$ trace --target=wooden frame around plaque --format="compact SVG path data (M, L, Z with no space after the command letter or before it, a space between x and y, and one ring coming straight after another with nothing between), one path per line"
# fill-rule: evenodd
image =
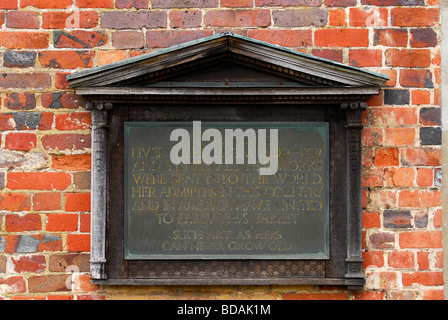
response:
M364 102L372 95L378 94L387 76L333 62L230 33L223 33L109 65L78 72L69 76L68 81L77 93L89 101L87 107L92 113L92 210L91 277L95 283L107 285L147 285L272 284L306 284L345 285L352 289L361 289L365 282L362 270L361 243L361 149L362 112L368 105ZM134 260L125 260L124 233L124 123L194 122L194 121L234 123L255 122L302 123L309 122L327 124L329 131L329 147L328 166L329 250L328 259L303 258L293 259L270 259L228 258L224 259Z

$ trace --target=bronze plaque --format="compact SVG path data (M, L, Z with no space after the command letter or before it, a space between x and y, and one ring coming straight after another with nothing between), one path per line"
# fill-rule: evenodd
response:
M329 259L329 140L328 123L253 122L236 123L208 122L182 123L147 122L143 123L125 123L125 242L125 260L273 259Z

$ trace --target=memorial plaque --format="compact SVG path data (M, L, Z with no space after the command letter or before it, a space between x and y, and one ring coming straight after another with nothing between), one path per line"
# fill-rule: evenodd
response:
M146 122L142 123L125 123L124 139L125 143L125 222L124 254L126 260L267 259L329 259L329 140L328 123L290 122L275 123L269 122L219 123L215 122L187 123ZM180 142L188 143L188 148L180 149ZM243 140L234 137L236 133L243 133ZM228 157L229 150L233 157L233 161Z

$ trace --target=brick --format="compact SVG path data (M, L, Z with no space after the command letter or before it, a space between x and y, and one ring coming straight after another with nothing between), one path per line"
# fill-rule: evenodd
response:
M73 155L52 156L52 168L56 170L78 171L91 170L91 154L75 154Z
M77 30L69 32L58 30L53 32L54 44L55 48L90 48L103 46L107 43L108 37L104 31L89 31Z
M5 273L6 273L6 266L7 260L8 260L6 256L2 255L1 257L0 255L0 274Z
M378 167L398 166L399 164L399 152L397 148L380 148L375 151L374 161L374 165Z
M431 88L435 87L434 86L432 80L432 75L430 70L424 69L401 69L400 72L399 81L401 86L406 87Z
M287 7L308 6L321 6L322 2L321 0L255 0L255 5L258 7L267 7L271 6L278 7Z
M408 31L401 29L374 29L374 45L380 45L392 47L406 47L408 43Z
M6 14L6 28L23 29L38 29L40 24L39 19L39 13L30 11L8 11Z
M346 17L346 13L344 9L342 9L336 8L338 9L333 9L329 11L329 26L339 26L339 27L343 26L347 26Z
M9 172L7 176L7 187L11 189L36 190L65 190L71 183L71 175L67 173L61 172Z
M429 108L422 108L420 111L420 123L423 125L441 125L441 109L439 108L427 107Z
M45 229L50 232L57 232L78 231L78 214L69 214L65 213L63 214L47 214L47 223Z
M91 215L89 214L81 214L80 217L80 232L87 232L87 233L91 231Z
M363 269L372 268L372 267L376 267L380 268L384 266L384 253L381 251L369 251L367 252L362 252L362 256L364 260L363 263Z
M387 168L386 167L384 176L385 180L385 185L387 186L406 187L410 187L414 186L415 172L416 171L412 168L408 168L404 167L405 168Z
M121 12L103 12L101 15L101 28L120 29L137 29L148 28L152 29L157 28L167 28L167 13L160 11L125 11Z
M26 292L27 288L26 287L26 283L25 279L21 276L12 276L10 277L0 278L0 287L2 287L2 291L6 292L10 294L17 294Z
M95 56L95 52L86 50L72 51L64 50L62 51L45 51L39 52L38 58L40 63L42 67L46 68L65 69L88 68L93 67L93 60Z
M43 49L48 48L49 44L49 35L47 32L31 31L0 31L0 46L10 49Z
M67 237L67 251L72 252L89 252L90 250L90 235L88 234L68 234Z
M127 54L125 50L108 50L106 51L99 51L98 54L97 62L98 66L99 66L119 61L123 60L127 58Z
M252 7L253 5L253 1L251 0L221 0L220 4L222 8L223 7Z
M444 300L444 290L427 290L423 292L423 300Z
M401 159L402 165L407 166L441 166L441 150L438 148L426 148L422 149L414 148L408 148L401 150Z
M266 30L249 30L248 36L255 39L287 47L306 47L312 45L312 34L310 30L280 30L276 29L272 30L264 29Z
M405 190L399 192L398 203L400 207L417 208L432 207L441 206L441 193L439 190L429 191L411 191Z
M405 105L410 103L410 94L409 90L397 89L385 89L384 92L384 103L387 105Z
M371 290L381 290L394 289L398 288L398 279L397 272L385 271L373 272L367 273L366 278L366 286ZM391 291L394 292L396 291Z
M196 28L201 26L202 20L202 12L198 10L185 10L181 11L173 11L169 12L170 28Z
M74 3L70 0L21 0L20 7L22 8L26 8L27 6L31 6L42 9L64 9L69 7Z
M37 137L35 133L22 133L14 132L12 133L8 133L5 138L5 149L9 150L24 151L30 151L35 148L36 148L37 144Z
M357 2L356 0L325 0L325 5L329 7L347 7L356 6Z
M49 258L49 272L66 272L68 267L75 266L78 268L80 272L90 272L90 264L89 260L90 258L88 254L65 254L61 255L51 255Z
M297 27L314 26L318 26L322 27L326 25L328 20L328 13L326 10L314 9L307 10L273 10L272 13L273 22L275 27Z
M416 29L411 29L410 32L410 46L419 48L426 47L434 47L436 46L438 42L437 40L437 36L436 32L432 29L425 29L420 28Z
M428 286L439 286L444 284L443 277L443 273L441 272L415 272L411 273L403 273L402 275L403 279L402 279L404 287L405 286L423 285Z
M56 72L55 77L55 87L58 89L70 89L70 86L66 78L69 73L63 72Z
M66 193L65 196L65 209L68 213L69 212L90 211L90 203L91 197L90 193Z
M5 230L8 232L13 232L34 231L38 231L42 229L42 223L40 215L36 214L28 214L24 215L14 214L7 214L5 217Z
M43 148L46 150L68 150L66 149L73 150L82 150L91 148L91 136L83 134L59 134L55 135L44 135L41 140Z
M385 293L383 292L376 292L373 291L369 292L355 292L353 296L354 298L354 300L384 300L384 297Z
M80 28L94 28L98 26L99 18L99 13L95 11L81 11L71 12L64 11L62 12L42 12L42 29L71 29L75 27Z
M426 211L419 211L414 214L414 224L416 228L427 228L428 224L428 215Z
M418 186L432 186L433 184L433 180L434 176L433 169L427 168L417 168L417 176L416 181Z
M420 130L420 136L421 144L424 145L441 145L442 143L442 132L440 127L421 127Z
M212 35L212 31L192 30L158 30L156 31L150 30L146 32L146 44L148 48L161 48L168 47L190 41L203 38Z
M346 293L293 293L289 294L283 294L283 300L348 300L348 297Z
M0 210L9 211L27 211L31 209L31 200L30 196L26 194L16 193L5 193L0 195Z
M116 0L115 5L117 9L125 8L129 9L133 8L140 9L148 9L149 5L149 0Z
M123 49L139 48L143 48L145 45L145 37L143 32L137 31L117 31L112 34L112 46L116 48Z
M394 233L386 232L378 232L371 234L369 238L370 242L370 245L372 249L383 249L394 248L395 242L395 235Z
M312 55L323 58L342 63L343 61L343 52L342 50L334 49L313 49L312 51Z
M389 253L388 258L388 263L390 267L395 268L413 268L415 264L414 253L412 252L405 252L393 251Z
M77 0L76 3L76 5L80 8L113 8L114 5L114 1L112 0Z
M181 0L152 0L152 8L207 8L214 8L218 7L218 4L219 0L191 0L187 1Z
M350 50L349 57L351 65L357 67L377 67L382 66L382 50L372 49L357 49L355 50Z
M366 47L369 45L369 41L368 30L362 29L320 29L315 31L315 45L325 47Z
M18 0L0 0L0 9L18 9Z
M381 221L380 216L378 213L374 212L363 212L362 217L362 227L365 228L376 228L381 226Z
M33 210L36 211L41 211L60 210L61 208L61 198L60 193L37 193L33 195Z
M362 185L364 188L382 186L383 184L383 169L381 168L367 168L363 170L362 175Z
M221 10L217 11L207 11L204 16L204 22L206 26L215 27L266 27L271 25L271 16L269 10Z
M16 128L16 124L12 114L0 114L0 130L4 131L9 130L11 130Z
M28 279L28 289L30 293L43 293L52 292L71 291L70 279L71 275L69 274L64 274L60 275L45 275L33 276Z
M41 93L41 102L43 107L53 109L59 109L63 108L70 109L77 109L85 106L86 102L81 96L69 93L56 92L58 93Z
M408 210L385 210L383 213L384 220L383 224L385 228L411 228L412 226L411 221L412 217L410 211Z
M78 112L76 113L69 113L59 114L55 115L55 125L56 129L61 130L72 130L89 129L91 124L91 112Z
M396 191L381 189L373 190L369 191L368 196L366 208L370 210L387 209L397 208L397 193Z
M91 178L91 174L90 171L85 171L87 172L77 172L73 173L73 183L76 188L79 189L83 190L84 189L90 189Z
M431 53L429 49L387 49L385 54L386 60L386 65L394 67L417 68L415 67L425 68L429 67L431 63Z
M384 144L390 146L411 146L415 145L416 133L416 128L386 128L384 132Z
M4 67L13 68L25 68L34 67L37 55L36 52L26 51L6 51L3 56L3 65Z
M386 6L421 6L425 5L425 4L424 0L363 0L360 2L364 5Z
M379 9L366 10L359 8L350 8L349 15L349 25L351 26L358 27L373 26L377 27L382 26L387 26L388 18L388 10L383 8Z
M31 256L27 256L11 257L11 261L14 267L14 271L18 273L29 273L27 272L36 273L41 273L45 272L46 266L46 261L45 256L41 255L35 255Z
M438 8L391 8L391 22L392 26L409 27L426 27L435 26L439 24L440 16L440 12Z
M34 94L28 93L8 93L5 99L5 105L8 109L13 110L31 110L36 108L36 99Z
M417 252L417 259L418 269L421 270L425 270L429 269L429 252Z
M12 115L14 119L18 130L35 130L39 128L41 121L41 113L35 112L17 112ZM30 135L30 140L34 140Z
M411 95L412 104L415 105L426 105L430 104L431 98L431 93L430 91L418 90L412 90Z

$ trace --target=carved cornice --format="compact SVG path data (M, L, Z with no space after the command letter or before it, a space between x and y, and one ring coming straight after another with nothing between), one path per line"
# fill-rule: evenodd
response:
M92 103L90 102L86 104L86 109L91 111L92 110L98 110L96 111L106 110L108 111L112 109L113 108L113 104L111 103L101 103L103 102L97 103L98 102Z

